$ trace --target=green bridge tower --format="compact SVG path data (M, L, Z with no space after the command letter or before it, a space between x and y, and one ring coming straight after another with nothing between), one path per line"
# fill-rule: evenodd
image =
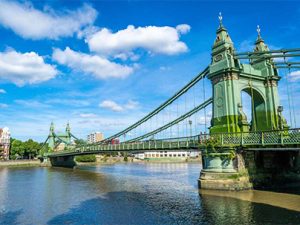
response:
M210 133L227 132L238 132L272 130L277 130L287 126L285 120L281 115L282 108L280 105L277 86L280 79L271 58L266 58L262 57L258 59L254 59L248 64L241 64L239 60L234 57L235 48L231 39L226 29L222 23L222 18L220 15L220 25L217 31L217 36L212 49L212 61L210 67L210 73L208 77L211 80L213 89L213 115L211 123ZM244 90L251 97L252 105L252 119L251 124L248 124L243 108L241 98L241 94ZM261 37L259 27L257 28L258 36L255 45L254 52L266 52L270 50ZM267 55L268 53L263 54Z
M203 169L200 175L199 184L201 188L212 189L225 189L234 190L251 188L256 185L258 186L265 182L270 181L269 177L279 173L283 178L288 174L289 177L296 175L295 181L300 178L295 171L299 169L300 155L297 151L292 152L285 149L279 151L277 146L269 146L265 149L263 145L255 145L255 141L268 139L283 140L283 135L287 136L288 125L285 119L282 115L283 108L280 104L278 92L278 84L280 77L273 61L270 55L270 51L261 36L259 25L257 28L258 35L248 64L242 63L235 53L234 45L226 29L222 23L222 15L219 16L220 24L216 32L217 36L212 48L212 57L208 78L212 82L213 103L211 124L208 143L204 149L202 156L203 164ZM249 124L247 117L243 110L242 99L242 92L247 93L251 99L251 120ZM241 145L236 145L236 140L250 140L253 138L253 145L246 148L242 147L243 141L241 141ZM274 132L275 136L271 133L264 134L264 131Z
M47 140L48 142L48 146L50 150L50 152L53 152L57 146L61 143L63 143L67 146L72 144L71 141L72 136L71 131L71 129L69 123L67 123L66 128L64 133L55 133L55 129L53 121L50 126L49 134Z

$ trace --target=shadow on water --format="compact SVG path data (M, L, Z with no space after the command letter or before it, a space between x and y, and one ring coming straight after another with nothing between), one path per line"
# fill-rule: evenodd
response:
M19 224L17 223L18 217L22 214L22 210L18 210L16 211L0 212L0 224L8 224L6 225Z
M51 219L47 224L51 225L58 224L127 224L144 224L148 225L159 224L193 224L193 220L197 217L197 221L199 221L203 224L209 224L205 219L203 215L199 210L199 207L193 207L194 209L189 212L189 207L186 207L186 202L181 202L176 199L166 199L162 196L157 195L156 200L152 198L148 198L146 193L126 192L110 192L103 198L95 198L83 202L78 206L69 210L68 212L57 216Z
M210 224L283 224L299 224L300 218L300 212L294 211L274 206L231 198L227 196L219 196L200 193L200 197L197 204L191 202L190 206L183 199L169 198L162 195L157 195L155 200L153 197L148 197L147 193L125 192L110 192L103 198L95 198L81 202L78 206L72 208L66 213L56 216L46 223L50 225L59 224L138 224L199 224L203 225Z

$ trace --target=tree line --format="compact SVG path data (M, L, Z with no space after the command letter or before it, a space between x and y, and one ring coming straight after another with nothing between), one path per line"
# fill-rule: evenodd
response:
M31 139L29 139L26 141L22 141L17 139L11 138L10 147L10 159L30 159L35 158L40 154L40 150L43 144L44 143L39 143Z

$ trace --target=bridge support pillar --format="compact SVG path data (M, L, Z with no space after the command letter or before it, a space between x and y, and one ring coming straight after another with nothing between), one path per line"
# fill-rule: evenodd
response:
M52 157L50 158L51 166L56 167L63 167L72 168L77 165L76 164L76 163L74 159L74 156L60 156L56 157Z
M254 151L244 150L235 150L236 154L231 164L233 165L232 171L223 168L226 163L226 157L221 158L219 154L213 153L208 156L203 153L203 169L200 174L199 183L199 187L203 189L230 190L241 190L255 188L261 189L262 188L274 188L292 186L300 186L300 151L280 151L275 148L267 151L265 150Z
M226 190L241 190L250 189L253 187L248 175L245 171L245 162L243 157L239 154L238 154L234 148L229 148L222 153L217 153L203 154L202 157L203 168L200 174L200 177L198 181L199 188L203 189Z

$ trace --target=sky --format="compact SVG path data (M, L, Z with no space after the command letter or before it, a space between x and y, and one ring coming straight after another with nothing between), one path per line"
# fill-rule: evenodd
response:
M48 0L30 1L0 0L0 127L9 127L13 137L24 140L31 138L40 141L45 140L49 132L50 122L54 122L57 130L64 130L66 123L70 122L72 133L78 137L85 138L90 132L101 131L107 136L119 131L144 116L167 99L206 67L211 61L210 54L218 26L218 13L222 12L223 22L231 37L237 51L251 51L257 35L255 26L260 25L262 37L271 49L299 47L300 4L296 1L253 1L249 2L243 1L111 1L84 1L76 0L68 1ZM291 71L289 86L293 96L297 118L299 122L300 105L297 101L300 91L300 71ZM287 84L283 78L279 87L279 94L288 118Z

